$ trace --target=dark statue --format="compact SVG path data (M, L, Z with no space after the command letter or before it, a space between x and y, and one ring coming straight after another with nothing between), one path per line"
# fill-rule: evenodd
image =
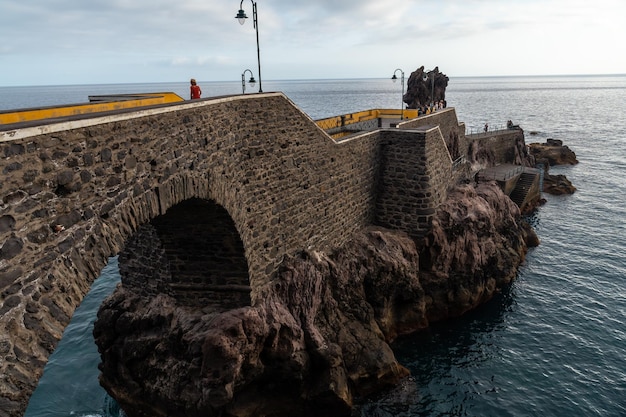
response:
M410 74L407 85L407 91L403 99L409 109L416 109L429 106L442 100L445 106L445 91L447 87L449 79L445 74L441 73L437 67L430 71L425 72L424 66L422 66Z

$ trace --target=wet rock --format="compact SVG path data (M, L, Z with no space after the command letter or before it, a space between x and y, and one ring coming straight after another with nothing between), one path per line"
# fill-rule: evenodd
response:
M567 179L565 175L560 174L556 175L544 175L543 190L545 192L554 195L560 195L573 194L577 190L575 186Z
M565 146L561 140L547 139L546 144L534 143L529 144L529 150L532 155L534 155L537 160L547 160L550 166L563 165L573 165L578 164L578 160L576 158L576 154L567 146Z

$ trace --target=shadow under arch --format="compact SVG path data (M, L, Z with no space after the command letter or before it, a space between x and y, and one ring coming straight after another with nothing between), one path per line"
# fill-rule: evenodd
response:
M156 294L165 293L176 299L178 304L195 307L210 308L214 311L228 310L251 305L249 271L243 243L233 220L227 211L213 200L200 199L195 197L183 201L169 208L165 214L157 216L147 223L139 227L129 239L119 257L120 272L123 285L134 287L144 294L149 293Z

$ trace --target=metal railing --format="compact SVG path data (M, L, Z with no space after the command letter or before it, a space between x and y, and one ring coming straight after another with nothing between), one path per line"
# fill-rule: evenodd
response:
M184 99L176 94L171 92L155 93L121 94L113 95L89 96L89 102L73 104L48 106L37 108L30 108L2 111L0 111L0 125L34 121L40 120L96 113L116 110L136 108L146 106L185 101Z
M463 155L461 156L455 160L453 162L452 166L453 170L455 170L459 169L459 167L467 162L467 160L465 156Z
M505 172L498 172L494 171L490 172L481 172L480 176L482 179L489 180L505 181L514 177L520 174L524 171L524 166L518 166L514 169L512 169Z
M484 127L481 128L477 127L466 128L465 135L468 136L482 136L491 135L495 133L504 132L508 132L518 130L520 126L514 126L510 127L506 125L502 124L496 125L489 125L487 131L484 130Z
M417 110L413 109L406 109L402 110L398 109L371 109L368 110L330 117L328 118L315 120L315 123L324 130L338 129L347 128L348 126L357 124L368 120L389 119L395 118L400 119L409 119L417 117Z

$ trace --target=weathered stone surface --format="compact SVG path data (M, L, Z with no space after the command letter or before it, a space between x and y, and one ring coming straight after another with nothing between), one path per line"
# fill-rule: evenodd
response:
M460 315L481 304L492 297L496 291L511 282L515 277L519 264L523 261L528 247L536 246L539 242L535 233L526 222L521 220L519 209L502 191L494 182L471 185L462 185L451 191L448 201L440 208L433 222L432 232L426 237L421 259L424 289L430 297L427 302L428 318L431 322Z
M22 239L15 237L11 237L6 240L0 248L0 259L11 259L18 255L22 250L24 245Z
M308 251L286 258L271 281L257 290L259 294L253 306L222 312L188 307L170 295L143 295L139 285L123 285L100 307L94 333L103 360L101 383L120 403L130 417L155 415L318 416L349 416L355 400L399 382L408 372L396 360L388 344L399 335L425 328L432 322L457 316L483 303L513 279L529 245L538 243L533 231L521 219L519 210L494 183L458 186L436 213L432 231L419 248L406 233L373 227L330 254Z
M574 165L579 163L574 152L567 146L565 146L561 140L547 139L546 144L534 143L529 144L530 153L535 156L538 161L543 160L547 160L550 166L561 165Z
M57 175L57 183L60 185L67 185L72 182L74 175L74 173L70 170L67 170L63 171Z
M407 104L407 108L412 109L417 109L429 105L434 102L445 101L445 91L447 87L449 79L447 76L439 71L438 66L429 72L425 72L424 65L411 73L407 82L407 90L402 100ZM426 75L427 79L423 80Z
M550 194L555 195L573 194L577 190L564 174L553 175L549 173L550 166L563 165L577 165L578 161L574 152L564 145L562 140L548 139L545 144L535 143L530 143L529 148L532 155L534 155L538 162L544 163L544 174L543 191Z
M8 231L13 230L16 222L14 217L9 215L4 215L0 217L0 233L3 233Z
M0 271L0 290L12 284L17 278L21 276L23 272L22 268L18 267L17 268L5 270L6 271Z
M502 164L510 164L530 167L534 167L536 163L535 157L529 152L525 142L524 130L517 128L513 128L505 130L493 132L488 135L474 135L468 145L467 158L472 165L473 171L496 166Z
M566 176L562 174L554 175L549 174L544 176L543 191L550 194L555 195L573 194L577 190L575 186L568 180Z

